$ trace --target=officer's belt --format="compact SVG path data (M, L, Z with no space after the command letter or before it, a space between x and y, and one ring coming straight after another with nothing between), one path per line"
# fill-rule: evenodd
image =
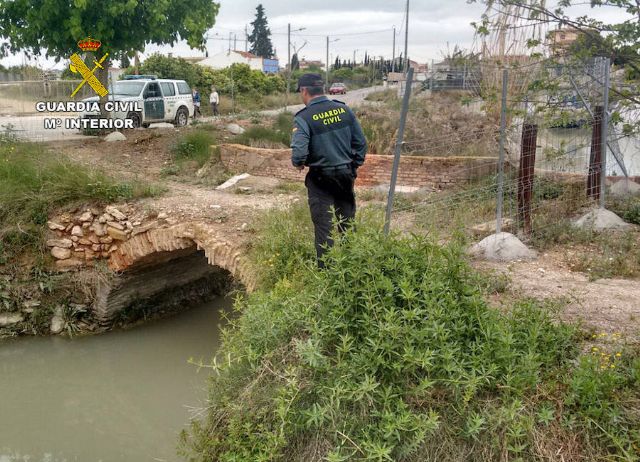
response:
M319 167L313 166L309 167L310 171L319 172L323 172L323 173L342 170L351 169L351 165L352 164L348 163L347 164L343 164L336 166Z

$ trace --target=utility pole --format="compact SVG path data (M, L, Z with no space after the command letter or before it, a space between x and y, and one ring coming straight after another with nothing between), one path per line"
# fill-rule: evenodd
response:
M289 89L292 71L291 50L291 25L292 24L288 23L287 42L287 56L288 58L286 72L287 82L286 82L285 105L285 112L287 109L289 97L290 89ZM294 45L294 51L296 54L305 46L307 42L305 42L301 47L296 50ZM305 28L301 27L293 31L297 32L305 30Z
M408 53L408 38L409 16L409 0L407 0L406 3L406 10L405 37L404 56L405 62L404 71L405 75L407 74L407 70L409 66Z
M326 78L325 85L328 89L329 81L329 36L327 36L326 39Z
M249 51L248 50L248 29L246 24L245 26L245 52Z
M234 51L237 50L237 36L235 32L234 35Z
M392 60L392 72L396 73L395 72L395 61L396 41L396 29L394 25L393 30L393 41Z
M353 52L353 59L352 64L353 62L353 66L355 69L356 53L357 49L356 48Z
M328 87L329 83L329 68L330 70L329 63L329 42L330 44L329 36L327 36L326 39L326 84ZM340 38L332 40L331 41L331 42L335 42L341 39L338 39Z
M229 32L229 36L228 53L230 54L231 49L232 33L233 32Z
M291 24L288 22L287 42L288 40L287 51L287 60L286 79L286 83L285 106L285 111L287 111L288 102L289 98L291 74L292 69L291 68Z

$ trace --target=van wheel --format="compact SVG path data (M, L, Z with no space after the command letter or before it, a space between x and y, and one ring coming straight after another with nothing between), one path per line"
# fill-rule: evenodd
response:
M183 107L182 107L180 108L179 108L176 114L175 121L175 125L179 127L183 127L187 125L189 116L187 109Z
M149 123L142 123L141 126L146 129L147 128L149 128L151 124Z
M132 120L133 122L133 128L138 128L142 126L142 118L140 113L136 112L132 112L128 113L127 118Z

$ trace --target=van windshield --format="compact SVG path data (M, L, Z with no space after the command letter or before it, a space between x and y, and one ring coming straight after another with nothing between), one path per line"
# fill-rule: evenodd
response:
M118 95L131 96L139 96L145 84L145 82L118 81L114 84L113 93Z

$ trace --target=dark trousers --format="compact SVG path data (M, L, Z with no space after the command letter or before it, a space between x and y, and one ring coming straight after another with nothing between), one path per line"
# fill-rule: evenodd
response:
M211 103L212 113L215 116L219 115L218 108L218 103Z
M323 269L324 265L321 258L329 247L333 245L331 234L333 222L332 206L334 208L339 232L343 233L355 216L356 206L354 189L355 173L351 167L319 170L310 169L304 181L308 191L308 199L311 216L315 232L315 245L319 267Z

